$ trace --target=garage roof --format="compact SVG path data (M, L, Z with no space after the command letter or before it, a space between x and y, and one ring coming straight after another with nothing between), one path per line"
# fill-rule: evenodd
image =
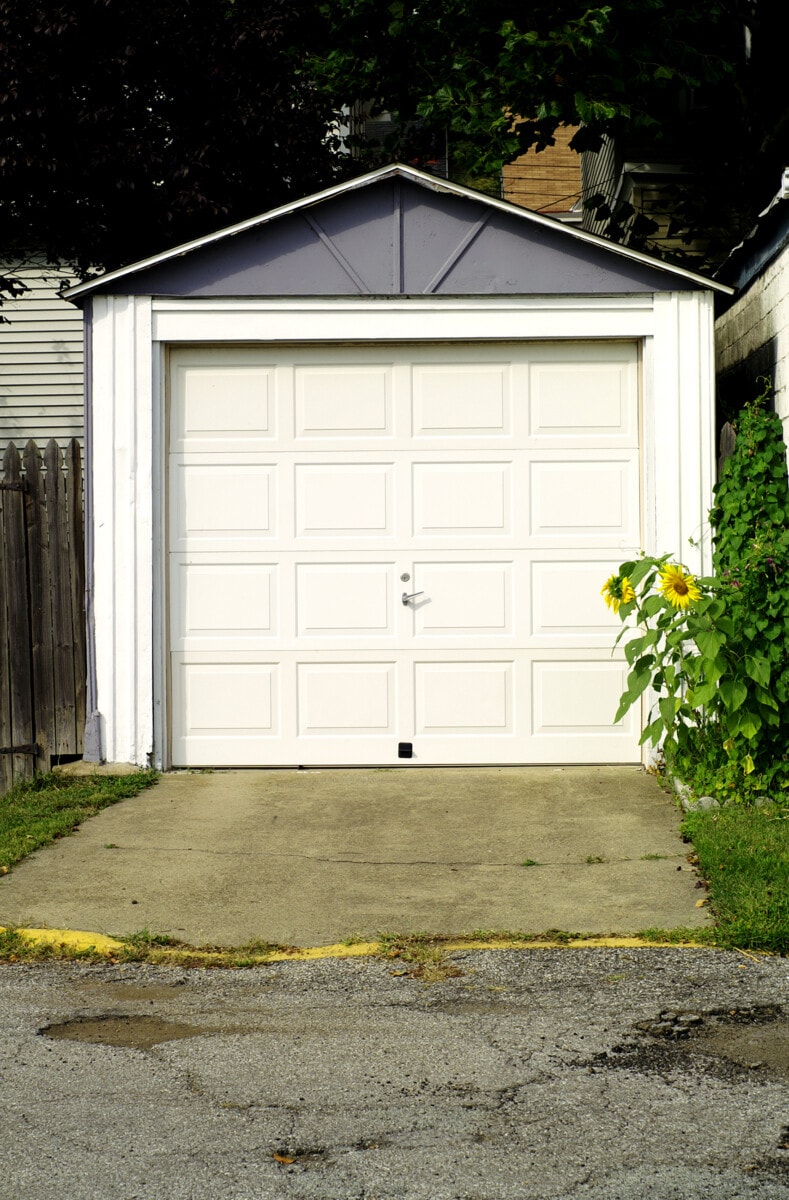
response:
M593 295L710 289L730 295L729 287L526 209L396 163L115 271L68 290L64 295L77 303L94 293L203 297L236 296L511 295Z

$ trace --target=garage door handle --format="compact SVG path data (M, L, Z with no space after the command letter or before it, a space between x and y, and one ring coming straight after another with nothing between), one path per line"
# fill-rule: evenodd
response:
M409 594L403 591L401 599L404 606L407 606L409 601L419 595L424 594L423 590Z

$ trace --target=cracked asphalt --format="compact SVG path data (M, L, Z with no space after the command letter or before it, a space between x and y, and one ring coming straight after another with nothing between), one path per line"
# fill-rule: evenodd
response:
M356 959L285 963L239 971L193 971L136 965L12 964L0 966L0 1059L4 1190L20 1200L128 1200L166 1196L170 1200L511 1200L711 1200L789 1197L789 963L784 959L702 949L565 949L454 953L449 964L456 973L431 984L414 977L403 959Z

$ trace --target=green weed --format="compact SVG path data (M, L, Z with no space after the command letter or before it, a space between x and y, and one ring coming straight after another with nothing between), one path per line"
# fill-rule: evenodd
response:
M419 979L426 983L435 983L450 977L460 976L464 973L448 960L442 945L447 939L424 933L401 935L385 932L378 935L380 945L379 954L384 958L398 961L403 964L403 969L394 968L392 973L405 975Z

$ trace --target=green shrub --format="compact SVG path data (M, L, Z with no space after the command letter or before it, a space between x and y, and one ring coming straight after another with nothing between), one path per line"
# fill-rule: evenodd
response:
M625 651L631 671L615 720L619 720L650 686L659 699L641 740L662 744L667 766L698 791L741 798L757 793L785 796L789 783L789 488L785 447L779 418L766 410L767 390L743 410L736 425L737 441L717 487L710 517L713 530L713 578L696 579L667 555L623 563L602 590L607 602L624 622Z

